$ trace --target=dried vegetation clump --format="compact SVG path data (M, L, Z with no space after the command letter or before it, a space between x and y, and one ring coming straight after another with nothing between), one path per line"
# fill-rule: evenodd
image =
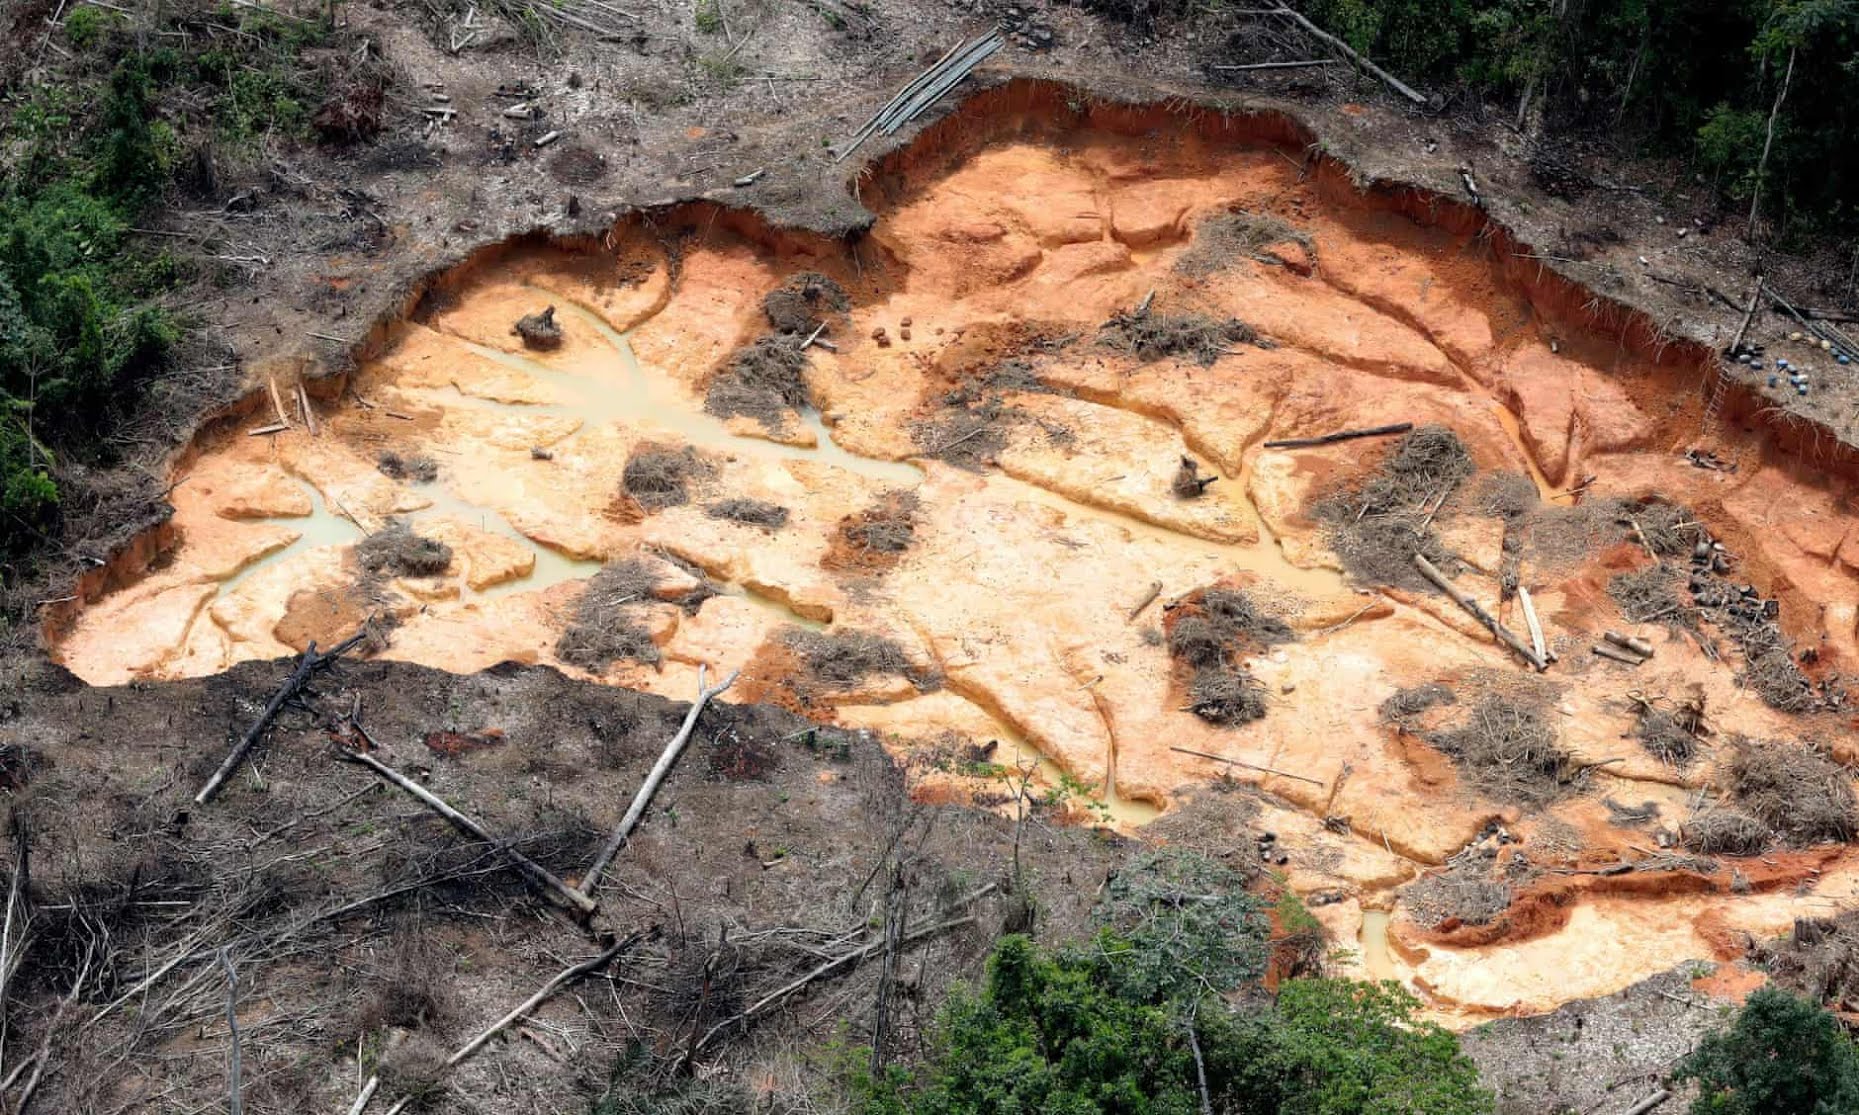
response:
M712 375L705 396L705 411L720 417L749 417L773 428L782 425L788 413L812 406L812 399L805 375L809 360L797 337L770 335L737 350L724 365Z
M615 661L628 661L651 665L660 661L660 652L642 618L645 607L654 601L660 577L644 560L631 558L607 565L589 581L554 649L557 659L595 674L603 672Z
M1509 908L1514 893L1508 880L1491 875L1491 858L1483 855L1470 855L1449 864L1446 869L1423 877L1401 890L1401 902L1418 924L1431 930L1451 925L1483 926L1492 923Z
M1732 753L1725 770L1728 792L1740 808L1779 834L1788 843L1796 847L1828 842L1846 842L1854 837L1858 816L1850 773L1812 745L1738 738L1731 741Z
M1326 526L1327 540L1351 576L1363 583L1430 591L1433 586L1415 569L1414 556L1421 553L1437 566L1444 566L1451 558L1431 525L1446 502L1476 470L1470 455L1459 436L1443 426L1422 426L1403 436L1376 471L1356 489L1336 492L1317 503L1312 511Z
M920 499L914 491L899 490L886 493L876 504L840 521L821 560L822 567L833 570L882 572L894 566L915 541L917 516L920 509Z
M1749 856L1758 855L1768 850L1775 840L1775 834L1769 826L1749 814L1730 808L1712 808L1691 817L1681 827L1680 838L1686 848L1704 855Z
M377 458L377 467L380 472L391 479L423 483L435 481L438 475L438 465L432 457L424 454L401 454L391 450L382 452Z
M853 689L873 675L895 675L915 679L913 668L902 647L891 638L860 630L825 632L796 628L783 633L782 641L802 662L811 688L821 691L845 691Z
M1379 716L1386 723L1402 728L1409 728L1419 716L1436 707L1456 704L1456 694L1448 687L1437 682L1424 685L1400 689L1382 702L1378 709Z
M1681 596L1682 587L1677 572L1662 565L1653 565L1616 576L1608 582L1607 591L1619 606L1625 619L1631 623L1659 622L1696 629L1698 622L1698 611L1687 604Z
M787 525L790 515L789 509L773 503L749 498L730 498L711 503L704 508L706 516L712 519L732 521L761 527L771 530L778 530Z
M850 298L842 286L830 277L811 271L796 273L763 298L763 309L770 326L780 333L806 336L826 322L830 317L845 314L850 308Z
M1544 804L1566 794L1579 775L1570 753L1562 747L1542 704L1499 693L1486 693L1471 710L1461 726L1432 734L1430 742L1454 760L1466 782L1493 799L1531 804Z
M690 486L714 475L716 467L688 446L680 448L648 443L635 448L625 464L622 476L622 491L648 514L690 502Z
M1241 724L1262 718L1268 712L1265 689L1242 663L1245 656L1294 637L1289 627L1279 618L1258 608L1245 593L1225 586L1214 586L1191 595L1175 605L1168 620L1167 649L1179 669L1187 675L1187 708L1208 722L1225 725Z
M381 1091L405 1101L402 1111L424 1111L436 1109L447 1096L448 1052L437 1040L422 1034L414 1034L389 1049L382 1055L377 1067Z
M416 534L405 521L395 520L382 529L365 537L356 546L357 561L364 573L373 578L400 576L430 577L442 574L450 568L454 557L452 547L442 542Z
M1237 344L1250 344L1264 349L1276 346L1251 326L1235 318L1217 319L1201 314L1164 314L1142 307L1135 310L1114 314L1099 330L1099 343L1108 347L1123 349L1144 363L1170 358L1190 358L1205 366L1210 366Z
M1188 275L1203 276L1222 270L1243 259L1282 267L1287 262L1283 256L1268 250L1276 244L1296 244L1307 257L1315 257L1315 243L1311 236L1276 215L1243 211L1231 211L1208 216L1196 227L1191 244L1176 260L1176 269Z

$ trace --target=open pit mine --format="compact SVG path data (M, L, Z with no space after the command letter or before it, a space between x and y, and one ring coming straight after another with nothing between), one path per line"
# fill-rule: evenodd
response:
M347 374L301 382L281 373L207 425L173 467L172 518L86 582L45 624L55 659L92 685L204 676L366 633L376 654L465 674L511 660L684 700L700 670L741 672L726 700L776 703L823 723L871 730L905 763L917 796L1006 808L1026 781L1080 823L1156 832L1181 802L1243 782L1263 791L1257 827L1302 854L1285 879L1342 944L1341 972L1401 981L1455 1026L1608 994L1688 959L1740 956L1745 943L1854 898L1852 738L1838 678L1854 663L1859 544L1843 511L1848 478L1713 372L1717 356L1558 276L1466 201L1359 185L1276 116L1188 117L1113 105L1073 111L1056 88L1019 81L980 95L856 179L875 226L844 242L770 227L754 213L702 202L626 219L596 240L503 242L431 277L375 329Z

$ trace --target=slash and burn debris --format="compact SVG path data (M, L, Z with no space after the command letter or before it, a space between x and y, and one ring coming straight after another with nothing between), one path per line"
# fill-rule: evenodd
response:
M395 480L429 483L437 479L439 471L437 463L432 457L420 453L403 454L393 451L384 451L377 456L377 468L383 475Z
M547 351L559 348L563 340L563 332L555 317L555 307L551 305L539 312L523 316L513 326L511 332L519 337L526 348Z
M1581 774L1570 753L1560 743L1542 702L1491 691L1480 698L1459 726L1430 734L1427 741L1453 759L1468 784L1492 799L1542 805L1568 794Z
M1176 314L1159 313L1145 305L1130 311L1116 313L1099 328L1099 343L1106 347L1122 349L1145 363L1171 358L1192 359L1204 366L1210 366L1235 345L1248 344L1261 348L1271 349L1276 345L1248 324L1235 318L1218 319L1198 313Z
M920 501L915 491L895 490L884 494L875 505L840 520L820 564L825 569L880 573L894 567L915 541Z
M1276 245L1295 244L1307 257L1315 259L1315 242L1310 235L1273 214L1237 210L1210 215L1196 226L1190 246L1178 257L1175 266L1178 271L1193 276L1204 276L1226 269L1238 260L1249 260L1275 266L1286 266L1286 258L1268 249Z
M1194 593L1171 605L1166 623L1168 652L1179 670L1187 674L1187 708L1210 723L1235 726L1262 718L1268 712L1265 688L1242 663L1246 656L1295 637L1283 620L1259 608L1245 593L1223 586L1213 586Z
M1365 584L1429 591L1433 588L1414 566L1417 553L1442 569L1454 560L1431 526L1441 507L1476 470L1465 444L1451 429L1436 425L1420 427L1401 437L1375 472L1355 489L1338 491L1318 502L1312 512L1325 525L1327 541L1352 577Z
M622 491L647 514L690 503L690 487L715 475L715 466L688 446L680 448L650 443L637 447L628 458L622 473Z
M382 529L365 537L356 545L356 559L364 574L375 581L394 576L429 577L441 575L450 568L454 556L452 548L445 543L416 534L404 520L394 520Z
M852 305L846 290L835 280L822 274L808 271L795 274L764 297L762 305L769 324L778 333L799 336L804 339L822 325L844 316Z
M634 558L609 564L592 578L575 605L572 616L556 644L555 653L559 660L593 673L601 673L618 660L654 665L660 661L660 652L643 620L644 609L655 601L660 576L645 560Z
M785 527L790 519L789 509L773 503L749 498L730 498L708 504L704 509L707 517L762 527L772 531Z

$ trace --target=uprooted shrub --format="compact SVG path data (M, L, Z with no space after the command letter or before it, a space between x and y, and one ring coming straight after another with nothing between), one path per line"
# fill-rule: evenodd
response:
M636 447L625 464L622 476L622 488L626 495L649 513L689 503L691 485L714 475L715 467L689 446L680 448L648 443Z
M1796 846L1827 842L1844 842L1853 838L1859 816L1850 774L1817 748L1810 745L1740 738L1731 740L1732 753L1726 768L1728 791L1742 809Z
M763 300L763 310L771 326L779 333L809 335L831 316L845 314L850 308L850 299L843 287L834 279L816 272L806 271L790 276L781 286L767 294Z
M1695 757L1699 740L1698 733L1703 730L1702 701L1681 704L1675 712L1642 700L1637 709L1634 734L1648 753L1665 762L1682 767Z
M357 561L364 572L372 577L403 576L427 577L441 575L452 565L453 549L443 542L416 534L404 520L394 520L385 527L363 538L356 546Z
M1404 435L1373 474L1356 488L1339 491L1318 502L1312 511L1326 527L1326 539L1352 577L1364 583L1431 591L1433 587L1415 567L1414 556L1421 553L1437 566L1451 561L1432 526L1439 509L1476 470L1470 455L1460 438L1447 427L1432 425L1420 427Z
M450 1069L445 1048L435 1039L423 1034L415 1034L383 1053L377 1067L383 1093L405 1100L403 1110L424 1111L436 1108L445 1097L448 1089L447 1079Z
M769 502L747 498L730 498L708 504L704 509L706 516L712 519L732 521L777 530L785 526L789 522L790 514L787 508Z
M1468 784L1493 799L1534 804L1545 803L1565 794L1579 775L1570 753L1561 746L1542 705L1499 693L1486 693L1471 710L1461 726L1432 734L1429 742L1453 759Z
M1176 605L1168 623L1167 647L1171 658L1188 674L1188 709L1211 723L1226 725L1246 723L1263 717L1267 710L1265 689L1242 663L1245 656L1294 637L1289 627L1278 618L1258 608L1246 593L1224 586L1213 586L1189 595Z
M788 412L809 407L812 402L805 375L808 359L799 339L785 336L765 336L737 350L712 376L706 392L705 411L720 417L749 417L771 427L780 425Z
M1249 344L1262 348L1271 348L1276 346L1251 326L1235 318L1220 320L1200 314L1162 314L1144 306L1134 310L1116 313L1099 328L1099 343L1107 347L1121 348L1145 363L1173 357L1190 358L1205 366L1211 366L1235 344Z
M601 673L616 661L628 661L651 665L660 661L660 652L642 618L645 607L654 600L660 577L646 561L634 558L609 564L593 577L577 601L572 616L556 644L555 655L562 661L593 673Z

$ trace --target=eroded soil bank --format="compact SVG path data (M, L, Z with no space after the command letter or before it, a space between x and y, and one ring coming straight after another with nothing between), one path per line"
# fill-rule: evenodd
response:
M1023 90L979 98L859 180L878 224L852 245L769 231L746 215L704 206L620 225L601 244L505 244L438 278L348 378L308 384L307 416L283 381L204 433L176 467L173 522L99 578L97 598L49 625L55 657L91 684L198 676L340 640L374 615L387 656L467 674L512 659L684 699L700 665L744 671L734 696L881 733L913 763L918 794L1006 800L1020 759L1081 817L1136 827L1227 776L1268 791L1259 825L1303 852L1283 869L1367 975L1400 977L1452 1018L1536 1011L1616 990L1685 959L1740 952L1739 933L1769 934L1852 897L1855 868L1841 843L1731 860L1678 853L1687 823L1729 803L1737 736L1848 749L1832 680L1853 660L1858 547L1843 519L1848 484L1738 419L1735 401L1706 416L1698 354L1545 279L1466 207L1356 190L1268 118L1210 129L1122 108L1086 120ZM1781 712L1757 692L1745 641L1700 615L1686 580L1771 601L1806 711ZM1516 586L1530 591L1558 663L1538 676L1412 572L1412 550L1434 553L1459 588L1521 632ZM1376 487L1418 443L1389 437L1283 449L1265 442L1403 423L1449 434L1449 461L1379 504ZM1494 779L1462 734L1514 713L1550 742L1537 781ZM1262 619L1209 651L1182 633L1238 593ZM1649 715L1697 707L1682 748L1649 748L1636 732ZM1605 629L1650 640L1656 655L1636 668L1591 653ZM1674 579L1672 605L1621 591L1621 575ZM512 327L551 306L559 341L538 346ZM390 536L396 521L439 546L409 563ZM1452 703L1387 704L1433 685ZM1239 688L1210 702L1205 670Z

